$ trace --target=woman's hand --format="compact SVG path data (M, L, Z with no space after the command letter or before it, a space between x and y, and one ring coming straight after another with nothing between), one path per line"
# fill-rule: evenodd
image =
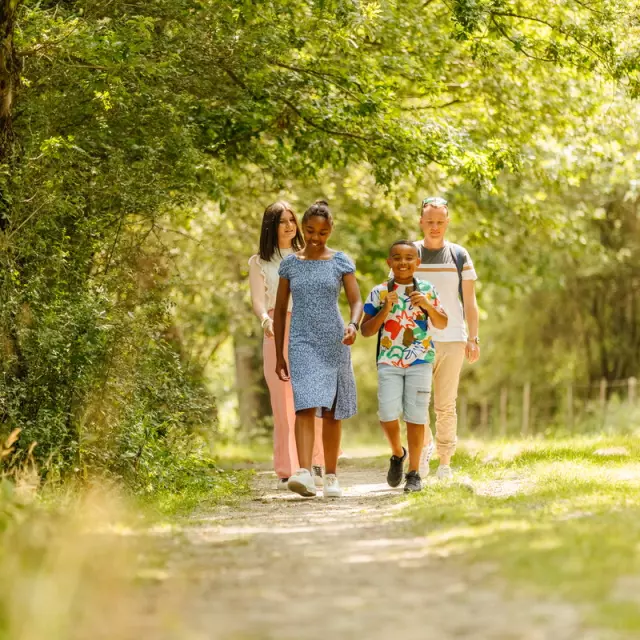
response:
M357 334L356 327L352 324L350 324L345 327L342 343L348 346L354 344Z
M274 338L273 321L269 316L269 318L265 320L262 326L263 326L264 336L267 338Z
M287 363L284 358L278 357L276 365L276 373L278 377L281 381L286 382L290 380Z

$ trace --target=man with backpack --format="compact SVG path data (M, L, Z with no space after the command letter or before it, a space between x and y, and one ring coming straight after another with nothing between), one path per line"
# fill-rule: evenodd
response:
M433 368L433 391L436 426L435 444L439 460L439 466L436 474L439 479L447 480L452 478L450 462L455 451L457 440L457 418L456 403L460 376L465 356L471 364L480 358L479 335L479 315L475 291L476 272L468 252L462 247L446 241L445 236L450 221L447 200L437 197L429 197L422 201L420 223L424 238L414 243L420 252L421 262L415 273L416 278L426 280L433 284L448 315L448 325L442 330L432 329L436 350L436 356ZM434 448L432 431L427 427L419 474L424 477L429 473L429 461ZM427 411L427 426L429 421Z

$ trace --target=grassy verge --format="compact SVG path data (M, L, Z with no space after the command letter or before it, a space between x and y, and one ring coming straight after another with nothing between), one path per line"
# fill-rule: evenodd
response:
M640 632L640 439L628 436L615 438L570 439L552 442L493 443L460 451L455 460L460 481L447 485L429 485L423 493L412 497L409 512L419 533L426 536L434 552L456 558L465 563L490 562L507 578L548 595L556 595L588 605L592 623L625 632Z
M227 505L234 504L250 494L250 482L253 472L249 470L236 470L209 464L204 467L187 468L180 474L172 478L172 482L167 486L156 490L152 493L138 497L137 502L144 509L161 516L171 517L184 516L188 515L196 509L200 510L211 509L219 505Z
M45 638L94 638L97 629L108 627L111 638L128 637L139 622L141 601L135 586L138 582L163 573L152 569L158 564L163 567L155 545L146 544L150 536L156 536L159 524L172 526L197 509L210 509L221 504L233 504L249 494L252 471L238 467L237 457L230 456L216 460L200 455L182 457L180 465L174 464L135 491L105 480L96 480L89 484L71 482L38 486L38 473L28 467L11 477L0 477L0 640L41 640Z

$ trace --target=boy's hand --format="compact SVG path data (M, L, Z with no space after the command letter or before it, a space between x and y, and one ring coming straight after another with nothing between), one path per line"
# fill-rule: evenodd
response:
M415 307L419 307L425 309L430 305L428 298L422 293L418 291L415 291L410 294L410 298L411 304Z
M387 293L384 303L384 307L389 311L393 306L399 302L398 295L396 291L392 291Z
M355 328L351 323L345 327L342 343L348 346L352 345L355 341L357 333Z
M284 358L277 358L276 369L276 374L280 380L285 382L290 380L287 363Z

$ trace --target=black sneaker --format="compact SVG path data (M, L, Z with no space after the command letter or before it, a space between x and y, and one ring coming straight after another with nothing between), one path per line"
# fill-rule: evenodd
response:
M406 475L406 481L404 489L405 492L414 492L421 491L423 487L422 484L420 474L416 471L409 471Z
M404 463L407 457L407 450L403 447L404 454L401 458L394 455L391 456L389 468L387 476L387 481L390 487L396 488L401 484L404 473Z

